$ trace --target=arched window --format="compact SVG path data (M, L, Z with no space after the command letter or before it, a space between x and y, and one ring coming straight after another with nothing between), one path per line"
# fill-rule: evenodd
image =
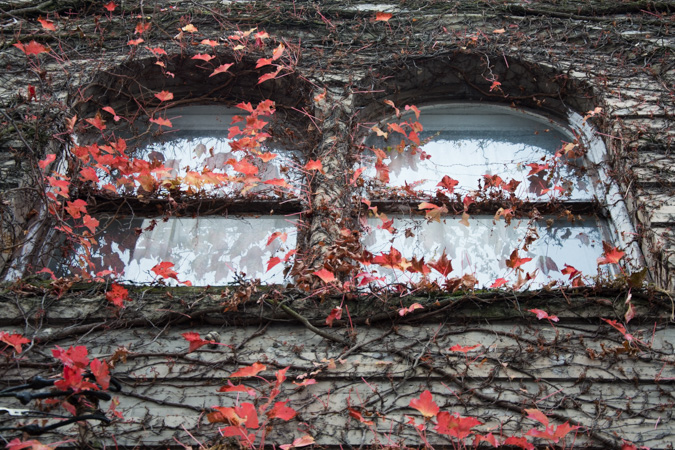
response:
M605 198L596 190L598 179L586 156L585 144L573 130L552 119L504 106L473 104L448 104L412 109L373 128L373 133L366 141L365 155L370 167L365 190L371 216L363 223L365 229L364 246L384 263L368 268L387 281L420 281L424 275L406 268L419 266L423 257L426 263L441 260L444 254L451 264L426 275L437 280L468 275L474 277L476 286L497 287L505 284L534 287L555 283L581 284L597 275L615 269L597 263L607 246L615 245L599 198ZM405 262L397 267L388 263L399 256Z
M194 106L170 109L164 112L160 121L155 117L135 122L133 134L123 128L113 132L108 141L114 142L121 137L128 147L121 151L130 156L130 163L121 165L112 170L91 163L97 170L99 182L86 185L96 206L96 220L100 221L95 237L97 241L89 253L79 247L52 264L61 273L87 273L91 275L115 275L121 282L148 283L160 278L154 268L163 263L170 263L178 281L198 285L223 285L243 279L259 279L264 283L283 283L285 262L291 258L295 250L296 230L294 221L281 213L293 211L293 178L299 176L296 170L299 152L276 145L267 132L268 118L251 105L241 104L239 109L210 106ZM91 151L92 145L76 147L75 152ZM119 155L120 148L108 148L112 154ZM105 147L99 146L95 151L106 152ZM264 107L271 112L271 102Z

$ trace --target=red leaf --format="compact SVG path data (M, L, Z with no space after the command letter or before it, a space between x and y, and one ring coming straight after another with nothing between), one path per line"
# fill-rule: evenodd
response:
M320 278L320 279L326 283L330 283L336 280L336 279L333 273L324 268L320 269L320 270L313 272L313 274Z
M337 307L332 309L330 314L329 315L326 319L326 324L330 327L332 327L332 324L334 320L340 320L342 315L342 309L341 307Z
M86 208L87 204L84 200L80 199L76 199L76 200L72 202L68 201L67 202L66 210L70 216L76 219L81 217L82 214L87 212Z
M630 334L628 334L626 328L615 320L611 320L603 318L600 318L604 321L621 333L627 341L632 341L634 337Z
M272 60L276 60L280 58L282 55L284 51L285 47L284 45L280 43L275 49L273 52L273 55Z
M200 43L200 44L205 45L207 45L213 48L214 47L221 45L216 41L208 39L203 39Z
M140 38L132 40L130 40L126 43L129 45L136 46L144 42L144 39Z
M271 236L269 237L267 241L266 246L268 246L277 238L279 238L282 242L286 242L288 236L289 235L285 232L275 231L277 232L273 232Z
M390 13L380 12L377 12L375 17L375 21L382 21L387 22L394 16Z
M604 241L603 242L604 257L597 258L597 265L610 264L617 264L625 256L625 252L621 251L616 247L613 247L608 243Z
M56 155L54 154L48 154L44 159L38 162L39 167L43 170L56 159Z
M140 22L136 25L135 30L135 34L142 34L147 31L151 28L151 23L146 23Z
M69 367L82 369L89 365L88 352L87 348L83 346L70 347L66 352L61 347L57 346L51 351L54 357L62 362L65 366Z
M110 375L108 365L105 361L102 362L96 358L91 361L90 368L91 372L95 377L97 382L103 390L107 390L109 387L110 379Z
M113 116L113 120L116 122L118 122L121 118L121 117L117 115L113 108L109 106L105 106L107 107L102 108L102 110L107 112L111 114Z
M370 426L374 425L374 422L365 419L362 414L358 411L350 407L348 407L348 412L349 416L354 418L367 425Z
M522 265L532 260L532 258L519 258L518 255L518 251L517 249L513 251L508 260L506 260L506 266L510 268L516 269L520 267Z
M207 344L208 344L213 342L205 340L200 337L199 333L193 332L186 332L181 335L189 342L189 347L188 354Z
M30 340L19 334L9 334L5 332L0 332L0 341L8 345L9 346L13 347L17 354L20 354L22 351L22 344L26 344L31 342Z
M442 434L447 434L461 440L472 434L471 428L481 425L483 423L472 417L467 417L463 418L458 414L452 415L445 411L439 413L437 417L438 423L435 430Z
M206 62L207 62L215 58L215 56L208 54L196 54L190 59L202 60Z
M274 178L275 179L270 179L263 182L263 184L268 185L272 185L282 187L288 189L292 188L291 187L286 181L282 179Z
M254 429L259 427L257 412L255 406L251 403L245 402L240 405L233 408L235 412L244 422L245 427L250 429Z
M528 413L528 418L538 421L546 427L548 427L549 423L549 419L548 418L544 413L537 409L525 409L524 411Z
M436 185L443 188L447 190L448 191L451 195L454 191L455 185L456 187L459 182L458 181L446 175L441 179L443 180Z
M97 113L95 117L86 119L84 120L87 122L91 125L98 129L98 130L103 131L107 127L103 124L105 123L102 119L100 113Z
M282 67L278 67L276 71L265 74L259 77L258 83L256 84L260 84L265 81L276 78L282 69Z
M539 320L546 319L551 321L558 322L559 318L558 317L554 315L550 315L546 312L542 310L538 309L531 309L527 311L534 313L538 316L537 317Z
M125 288L117 284L112 284L111 288L106 294L106 299L111 302L116 306L120 308L124 308L124 301L129 301L128 294L128 290Z
M507 280L503 278L499 278L489 287L494 288L498 288L502 286L507 283Z
M227 63L229 64L224 64L217 67L209 77L212 77L218 74L227 72L229 69L233 64L234 63Z
M449 351L466 353L479 347L481 347L481 344L477 344L472 346L462 346L458 344L449 348Z
M174 267L174 263L169 262L161 262L154 266L151 270L158 276L165 278L172 278L178 280L177 275L178 275L176 271L172 269Z
M252 365L247 367L242 368L238 370L229 376L229 378L240 377L240 378L247 377L251 377L256 375L260 372L266 369L266 366L257 362Z
M311 445L315 443L314 438L309 435L305 435L301 437L294 440L292 444L288 444L280 445L281 450L288 450L292 448L297 448L306 446Z
M447 258L444 248L441 258L437 261L428 263L428 267L429 266L436 270L440 273L447 278L448 274L452 272L453 268L452 267L451 260Z
M173 93L164 90L154 95L154 96L162 102L170 100L172 100L174 97Z
M84 181L90 181L94 183L98 183L100 180L96 171L93 167L86 167L80 170L80 178Z
M113 1L110 1L110 2L106 4L103 6L107 11L112 12L114 11L117 6Z
M281 262L281 259L278 257L273 257L268 260L266 272L272 269L274 267Z
M37 55L44 52L46 52L49 50L47 48L33 40L29 44L25 45L21 43L16 43L12 45L16 47L23 52L27 56L33 55Z
M253 176L257 174L260 169L246 160L237 161L233 159L229 159L226 163L232 165L234 170L248 176Z
M320 160L310 160L304 167L304 169L309 171L314 170L319 170L317 171L323 172L322 163Z
M414 303L408 307L400 309L398 312L400 316L404 316L408 314L417 309L423 309L423 306L418 303Z
M400 252L392 246L390 249L390 253L388 254L383 253L373 258L372 263L381 265L383 267L396 268L400 269L403 261L402 257Z
M160 126L165 126L171 128L172 124L170 120L164 118L158 117L160 118L153 118L149 120L151 122L156 124Z
M38 20L42 27L46 30L50 31L54 31L57 29L56 28L53 22L49 20L45 19L42 19L41 16Z
M429 390L425 390L420 396L419 399L415 398L411 400L409 406L413 408L418 410L424 417L429 418L436 416L439 412L439 408L437 404L433 401L432 396Z
M303 387L311 385L316 384L316 380L314 379L306 379L299 383L295 383L297 382L293 381L293 385L294 384L299 387Z
M243 392L249 394L247 395L255 396L256 394L255 390L243 385L233 385L231 381L228 380L228 384L227 386L223 386L217 391L220 392Z
M267 412L267 416L271 419L275 418L279 418L286 421L290 420L296 416L297 412L293 409L285 405L289 402L285 401L283 402L276 402L270 411Z
M518 447L525 450L534 450L535 446L527 441L525 437L517 437L513 436L506 439L503 443L503 445L510 445Z

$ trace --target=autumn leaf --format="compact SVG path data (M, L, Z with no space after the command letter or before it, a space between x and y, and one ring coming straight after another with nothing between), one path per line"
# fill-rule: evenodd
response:
M459 183L458 181L446 175L442 177L442 181L437 184L438 187L441 187L447 190L449 194L453 194L455 186Z
M548 418L544 413L537 409L525 409L524 411L528 413L528 418L538 421L546 427L548 427L549 423L549 419Z
M189 342L189 346L188 353L190 353L212 342L202 339L198 333L194 332L186 332L181 335Z
M38 162L39 167L43 170L56 159L56 155L54 154L48 154L44 159Z
M634 339L632 335L628 333L627 332L626 328L615 320L606 319L604 318L600 318L621 333L627 341L631 341Z
M362 414L357 410L353 408L349 407L348 408L348 412L349 416L355 419L368 426L371 426L375 423L364 418Z
M424 307L418 303L414 303L409 306L410 307L405 307L399 310L398 312L400 316L404 316L408 314L417 309L423 309Z
M304 169L309 171L316 170L322 173L323 173L322 161L318 160L310 160L309 162L305 164Z
M53 357L61 361L65 366L75 368L83 369L89 365L88 351L85 346L80 346L70 347L67 351L57 345L56 348L52 350Z
M265 153L257 154L256 156L264 162L268 162L273 159L274 159L279 155L274 153L268 152Z
M107 390L109 387L110 379L110 375L109 368L107 363L96 358L91 361L90 369L95 378L97 382L103 390Z
M163 126L171 128L172 124L170 120L160 117L158 118L153 118L149 119L149 121L156 124L160 126Z
M151 28L151 23L148 23L140 22L136 25L135 30L135 34L142 34L147 31Z
M248 176L252 176L256 175L259 171L258 167L252 164L245 159L238 161L233 159L229 159L226 163L231 165L234 170Z
M375 21L381 21L388 22L393 16L393 14L389 13L381 12L377 12L375 17Z
M513 446L518 447L524 450L534 450L535 446L529 442L528 442L526 438L522 437L510 436L501 444L505 446L509 445Z
M266 366L257 362L250 366L244 367L236 371L229 376L229 378L242 378L256 376L260 372L265 370Z
M550 315L546 312L542 310L538 309L531 309L527 311L534 313L535 314L539 320L546 319L550 321L556 322L560 321L558 317L554 315Z
M22 345L32 342L20 334L10 334L4 331L0 333L0 342L2 342L9 346L13 347L16 353L19 354L22 352Z
M406 111L411 110L413 111L416 117L416 119L419 119L420 115L420 110L414 105L405 105L405 109Z
M430 221L440 222L440 218L442 214L449 212L445 206L440 206L427 202L423 202L418 205L418 210L426 210L426 218Z
M41 17L37 19L39 20L38 21L41 25L43 29L50 31L55 31L56 29L54 22L51 21L47 19L42 19Z
M496 34L501 34L505 33L506 30L503 28L499 29L497 29L493 30L493 33Z
M218 74L227 72L229 69L233 64L234 63L229 63L227 64L223 64L219 66L214 70L212 74L209 75L209 77L212 77Z
M603 241L604 256L597 259L597 265L610 264L617 264L625 256L625 252L621 251L616 247L612 247L608 242Z
M332 327L333 321L336 320L340 320L342 315L342 309L341 307L337 307L332 309L330 313L326 319L326 324L330 327Z
M83 213L84 215L87 211L86 208L87 204L84 200L80 199L76 199L76 200L72 202L68 201L67 202L66 210L70 216L76 219L80 218Z
M291 189L291 185L289 185L286 181L282 179L275 178L273 179L265 180L262 184L268 185L272 185L281 187L287 189Z
M106 299L112 303L116 306L120 308L124 308L124 301L129 301L128 294L128 290L120 285L113 283L110 290L106 294Z
M100 181L98 175L96 171L97 170L92 167L86 167L82 169L81 169L79 173L80 175L80 179L84 181L90 181L94 183L98 183Z
M299 387L304 387L316 384L316 380L314 379L306 379L299 383L293 381L293 385L294 384Z
M174 263L169 262L161 262L150 269L158 276L165 278L172 278L178 280L177 275L179 274L173 269Z
M517 269L522 265L532 260L532 258L519 258L518 253L518 249L516 249L511 253L510 258L506 260L506 266L510 268Z
M442 275L447 278L447 276L451 273L453 269L452 267L451 260L447 258L446 252L444 248L442 255L437 261L428 263L428 266L438 271Z
M194 33L198 31L198 30L194 25L190 23L181 28L181 30L185 32Z
M383 253L373 258L372 263L381 265L383 267L396 268L400 269L403 261L401 253L396 249L392 246L389 253Z
M282 242L286 242L287 238L288 238L288 234L285 232L275 231L277 232L273 232L271 236L269 237L267 241L266 246L269 246L275 239L279 238Z
M445 411L438 413L437 422L435 429L437 432L451 436L456 438L462 440L472 434L471 428L481 425L483 423L472 417L462 417L456 413L452 415Z
M203 39L200 43L200 44L205 45L207 45L213 48L214 47L221 45L216 41L208 39Z
M236 385L232 384L232 382L228 380L228 385L221 387L217 392L243 392L254 397L256 394L255 390L244 385Z
M113 108L109 106L105 106L107 107L102 108L102 110L109 113L113 116L113 120L116 122L118 122L121 118L121 117L117 115Z
M320 279L326 283L330 283L336 280L335 275L331 272L324 268L321 269L314 272L313 273L313 274L320 278Z
M494 288L499 288L508 282L507 281L507 280L503 278L499 278L489 287Z
M281 259L278 257L272 257L268 260L266 272L270 270L281 262Z
M112 12L116 9L117 5L112 1L111 1L103 6L108 12Z
M309 435L305 435L301 437L294 440L292 444L284 444L279 446L283 450L289 450L293 448L305 447L306 446L311 445L315 443L314 438Z
M12 45L17 48L23 52L26 56L35 55L48 51L48 49L42 45L33 40L25 45L21 43L16 43Z
M275 72L271 72L260 76L257 84L260 84L268 80L276 78L283 68L280 65Z
M91 118L85 119L85 121L96 128L101 131L102 131L107 128L104 124L105 122L103 121L100 113L97 113L95 117Z
M201 60L207 62L215 58L215 56L207 54L196 54L190 59Z
M144 39L140 38L136 39L127 41L127 45L136 46L137 46L142 43L145 42Z
M421 393L419 398L415 398L410 401L409 406L412 408L416 409L426 418L431 418L437 415L440 409L437 404L433 401L432 396L429 390L426 390L422 393Z
M466 353L479 347L481 347L481 344L477 344L472 346L462 346L458 344L455 345L449 348L449 351L457 352Z
M172 100L174 97L173 93L164 90L154 95L154 96L162 102L170 100Z
M286 406L289 400L281 402L276 402L272 408L267 412L267 416L271 419L278 418L283 420L288 421L295 417L298 413L293 409Z

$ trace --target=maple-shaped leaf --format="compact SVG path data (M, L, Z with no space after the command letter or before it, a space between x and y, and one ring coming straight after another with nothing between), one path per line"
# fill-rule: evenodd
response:
M494 448L499 447L499 443L495 436L494 436L492 432L491 432L486 435L482 435L478 433L477 432L474 436L474 448L478 448L480 442L486 442L493 446Z
M107 390L109 387L110 379L110 375L109 368L107 363L96 358L91 361L90 369L95 378L97 382L103 390Z
M423 309L424 307L418 303L414 303L408 307L403 308L398 310L398 312L400 316L404 316L408 314L417 309Z
M530 164L526 164L526 166L530 167L530 171L527 175L529 176L534 175L545 170L549 169L549 165L547 164L542 164L532 163Z
M124 308L124 301L129 301L128 294L128 290L122 286L117 284L113 283L110 290L106 294L106 299L112 303L119 308Z
M606 319L604 318L600 318L621 333L627 341L631 341L634 339L632 335L628 333L627 332L626 328L615 320Z
M202 60L206 62L207 62L215 58L215 56L208 54L196 54L190 59L198 60Z
M270 270L281 262L281 259L278 257L272 257L268 260L266 272Z
M192 352L207 344L212 343L212 341L205 340L200 337L199 333L193 332L186 332L181 335L189 342L189 346L188 353Z
M451 260L447 258L446 252L444 248L442 255L436 262L431 262L427 265L436 270L440 273L446 278L453 270Z
M229 378L240 377L238 378L251 377L256 375L260 372L266 369L266 366L257 362L249 366L245 367L238 370L229 376Z
M506 261L506 266L510 268L517 269L522 265L532 260L532 258L519 258L518 253L518 248L511 253L510 257Z
M426 390L422 393L421 393L419 398L415 398L410 401L409 406L412 408L416 409L426 418L430 418L436 416L438 413L440 408L438 406L432 399L432 395L429 390Z
M382 254L377 256L372 259L372 263L381 265L383 267L396 268L401 269L401 264L403 260L401 253L396 249L392 246L389 253L387 254L383 252Z
M286 406L289 400L281 402L276 402L272 408L272 409L267 412L267 415L270 419L277 418L287 421L295 417L298 413L293 409Z
M569 421L564 423L556 427L556 429L553 435L554 438L554 442L558 443L558 440L564 438L569 432L574 431L581 428L580 426L573 426L569 425Z
M90 181L94 183L98 183L100 180L96 171L93 167L86 167L82 169L81 169L79 173L80 175L80 179L84 181Z
M330 327L332 327L333 321L336 320L340 320L342 315L342 309L341 307L337 307L332 309L330 313L326 319L326 324Z
M37 55L44 52L46 52L49 50L47 48L33 40L25 45L21 43L16 43L12 45L17 48L23 52L27 56L33 55Z
M296 439L290 444L284 444L279 446L283 450L289 450L293 448L296 448L308 446L314 444L315 442L313 437L309 435L305 435Z
M546 312L540 309L531 309L527 311L534 313L535 314L539 320L546 319L554 322L558 322L559 318L558 317L554 315L550 315Z
M427 202L423 202L418 205L418 209L422 210L426 210L426 218L430 221L435 221L440 223L440 219L441 215L449 212L445 206L440 206Z
M135 34L143 34L143 33L148 31L151 27L151 23L147 22L148 23L142 22L138 22L135 28Z
M112 12L116 9L117 5L112 1L111 1L103 6L108 12Z
M171 128L172 126L172 122L165 118L159 117L157 118L153 118L149 119L149 121L156 124L160 126L163 126Z
M445 411L438 413L437 420L437 424L435 428L437 432L455 437L460 440L464 439L472 433L471 428L481 425L483 423L472 417L462 417L456 413L452 415Z
M165 278L172 278L178 280L177 276L178 274L173 268L175 264L170 262L164 261L166 262L161 262L150 269L158 276Z
M54 22L47 19L42 19L41 17L37 19L39 20L38 21L41 25L43 29L50 31L55 31L56 29Z
M442 177L442 181L437 184L438 187L442 187L448 191L451 195L454 191L455 185L456 187L459 182L458 181L446 175Z
M164 90L160 92L154 95L154 96L162 102L170 100L172 100L174 97L173 93Z
M625 252L621 251L616 247L612 247L608 242L603 241L604 256L597 259L597 265L610 264L617 264L625 256Z
M87 210L86 209L87 204L84 200L80 199L76 199L76 200L72 202L68 201L67 202L66 210L70 216L76 219L80 218L82 214L86 214Z
M322 161L318 160L310 160L306 165L305 163L304 169L309 171L316 170L323 173Z
M321 269L314 272L313 273L313 274L320 278L320 279L326 283L330 283L336 280L334 273L324 268Z
M122 119L121 118L121 117L117 115L113 108L109 106L105 106L107 107L102 108L102 110L109 113L113 116L113 120L116 122L117 122Z
M32 342L20 334L15 333L11 334L4 332L0 332L0 342L2 342L9 346L13 347L16 353L19 354L22 352L22 345Z
M268 162L273 159L274 159L279 155L274 153L268 152L264 153L263 153L256 155L256 156L264 162Z
M234 170L248 176L252 176L256 175L259 171L258 167L252 164L245 159L238 161L233 159L229 159L226 163L232 166Z
M481 347L481 344L477 344L472 346L462 346L458 344L455 345L449 348L449 351L457 352L466 353L479 347Z
M78 368L82 369L89 365L88 351L86 347L84 346L69 347L69 349L65 350L58 346L52 350L52 354L55 358L60 360L65 366L70 367Z
M107 128L106 127L100 113L97 113L95 117L91 118L85 119L85 121L96 128L100 131L102 131Z

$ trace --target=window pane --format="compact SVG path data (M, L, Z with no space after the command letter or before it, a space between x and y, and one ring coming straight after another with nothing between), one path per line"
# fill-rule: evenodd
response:
M167 261L173 263L180 281L189 281L194 285L223 285L237 280L237 274L243 272L246 279L259 278L264 284L284 283L284 263L278 264L270 270L266 271L269 259L276 256L282 259L296 244L296 224L282 216L266 216L261 217L232 217L172 218L166 221L149 219L116 219L106 222L102 218L100 229L104 229L92 251L92 261L96 267L93 273L108 270L121 274L120 279L136 283L149 283L157 278L151 270L158 263ZM276 231L287 234L287 240L283 243L281 238L276 238L267 246L268 240ZM81 250L70 258L70 267L77 266L82 254ZM59 272L63 274L67 273L67 268L62 265Z
M556 151L562 148L564 142L574 141L573 136L561 127L543 118L502 107L492 106L461 105L422 108L419 122L424 128L418 135L423 144L417 149L409 146L400 152L397 147L403 138L402 134L389 130L388 139L372 136L366 142L367 146L385 149L389 159L383 162L389 166L390 186L414 185L416 189L429 193L435 191L437 185L445 175L459 181L457 188L466 191L477 190L485 175L498 175L506 184L512 179L521 182L515 192L519 197L531 200L546 200L561 193L553 188L558 185L571 195L571 199L580 200L593 199L591 185L583 172L581 158L554 157ZM405 115L402 120L415 121L415 115ZM386 193L375 190L375 197ZM370 175L374 176L375 171L371 168ZM543 189L549 189L549 193L543 193Z
M547 218L534 222L532 227L538 237L529 247L529 251L522 250L528 230L528 221L513 219L509 226L502 220L495 223L492 216L472 216L469 220L469 228L459 223L460 218L447 217L438 222L428 223L425 218L392 215L395 234L377 228L383 222L375 217L367 220L368 225L363 242L366 249L374 254L389 253L391 246L400 251L403 257L409 260L415 256L419 259L424 257L426 264L439 259L444 251L451 260L453 269L448 277L460 277L464 274L472 274L478 279L478 285L488 287L499 278L505 278L511 283L517 282L518 275L505 264L515 249L520 249L519 258L533 258L521 266L524 271L532 273L538 268L537 275L530 287L537 287L553 281L568 282L568 276L561 273L567 263L582 272L584 276L594 276L598 274L597 258L603 254L602 240L607 240L603 224L592 218L571 222ZM367 269L386 277L387 282L395 281L404 282L420 280L422 276L371 264ZM430 277L440 282L444 278L433 269Z

